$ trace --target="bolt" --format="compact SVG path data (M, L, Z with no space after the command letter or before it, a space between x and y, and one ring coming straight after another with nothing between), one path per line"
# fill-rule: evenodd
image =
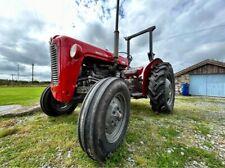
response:
M116 116L117 120L120 120L122 118L122 114L120 110L117 110L116 113L115 118Z
M110 125L115 126L116 126L116 124L112 119L112 124Z

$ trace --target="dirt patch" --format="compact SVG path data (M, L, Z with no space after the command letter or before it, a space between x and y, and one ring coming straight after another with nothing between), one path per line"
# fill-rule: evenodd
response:
M14 120L2 121L0 124L0 128L5 128L14 126L17 122L17 121L15 118Z

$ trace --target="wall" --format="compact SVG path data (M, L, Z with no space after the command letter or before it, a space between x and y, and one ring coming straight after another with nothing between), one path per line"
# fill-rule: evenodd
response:
M179 94L180 92L180 88L182 83L189 83L189 74L186 74L182 75L178 77L175 78L175 88L176 94Z
M213 65L207 64L205 65L204 65L189 72L189 74L224 74L225 72L225 68L223 67Z

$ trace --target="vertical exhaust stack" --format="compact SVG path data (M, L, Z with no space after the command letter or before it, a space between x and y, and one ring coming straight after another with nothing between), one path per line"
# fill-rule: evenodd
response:
M118 26L119 22L118 24L119 20L119 0L117 0L116 13L116 20L115 24L114 39L114 69L116 73L116 68L118 63L118 59L119 45L119 33Z

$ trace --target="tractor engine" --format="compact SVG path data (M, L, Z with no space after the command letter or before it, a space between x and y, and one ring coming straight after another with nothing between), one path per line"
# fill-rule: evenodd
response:
M81 71L77 84L76 90L76 94L86 94L90 88L94 84L100 80L107 77L112 75L111 68L112 70L112 65L102 64L98 62L100 61L96 61L94 60L90 61L90 59L88 59L83 62L83 63Z

